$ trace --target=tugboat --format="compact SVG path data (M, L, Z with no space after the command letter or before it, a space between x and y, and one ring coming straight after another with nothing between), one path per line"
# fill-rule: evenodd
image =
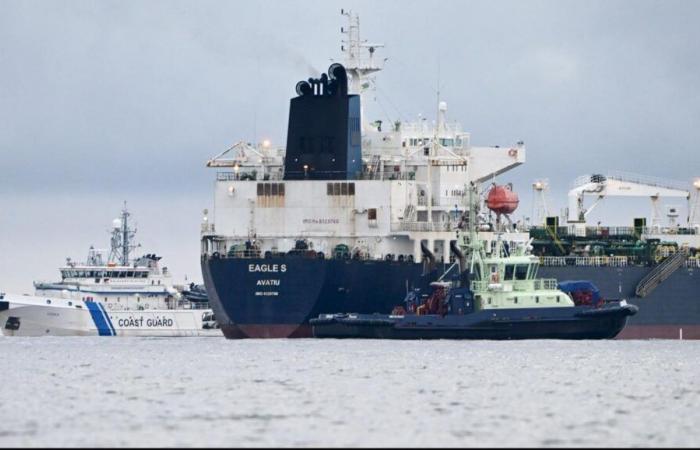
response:
M407 293L403 305L398 306L389 314L322 314L310 321L314 337L322 338L434 339L610 339L618 335L626 325L627 318L637 313L638 308L623 300L604 300L591 281L561 281L537 278L539 259L528 251L529 241L512 249L501 237L505 231L500 225L500 216L513 211L517 205L517 199L506 188L495 186L490 192L485 204L498 215L497 225L499 232L491 254L487 255L484 243L478 236L477 209L475 187L472 183L470 190L470 206L467 220L457 231L456 248L452 249L457 257L455 263L436 281L430 282L426 293L419 287Z

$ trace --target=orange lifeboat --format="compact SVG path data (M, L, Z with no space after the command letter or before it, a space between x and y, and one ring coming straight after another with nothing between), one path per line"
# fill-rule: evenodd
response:
M509 185L502 186L494 185L489 192L486 201L486 205L489 209L497 214L511 214L516 210L519 203L518 195L515 193Z

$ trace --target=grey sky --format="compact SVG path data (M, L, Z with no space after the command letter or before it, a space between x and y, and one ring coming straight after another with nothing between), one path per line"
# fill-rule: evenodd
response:
M144 220L141 236L160 234L161 221L187 223L182 233L159 245L188 241L186 254L160 248L154 251L172 253L171 266L187 265L189 273L197 270L197 226L202 208L208 206L213 173L204 168L205 160L240 139L270 138L277 143L285 142L288 105L296 81L328 67L330 57L339 58L339 28L345 24L340 7L360 12L363 38L385 43L386 70L378 75L378 105L368 105L368 118L415 118L418 113L433 117L438 73L449 117L462 123L476 145L508 145L522 139L528 147L528 163L501 178L513 182L523 199L523 213L529 213L530 184L537 176L550 178L552 202L563 207L569 182L579 174L616 169L684 180L700 175L697 144L700 140L700 3L692 1L350 1L257 2L211 1L0 1L0 209L0 268L26 280L36 279L29 266L16 268L12 260L22 238L60 234L62 245L44 243L49 256L40 269L53 277L64 255L82 256L93 241L106 239L103 232L125 199L139 205ZM57 212L55 198L74 199L64 217L46 217L45 211ZM73 224L77 219L87 223L80 234ZM85 238L87 228L98 232L94 240Z

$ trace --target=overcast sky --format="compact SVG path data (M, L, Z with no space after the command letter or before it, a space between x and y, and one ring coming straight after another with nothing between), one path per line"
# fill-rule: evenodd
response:
M368 119L405 119L434 115L438 77L450 119L460 121L476 145L510 145L522 139L528 148L527 163L500 178L514 183L523 200L523 213L529 214L532 180L542 177L550 178L552 204L563 208L569 183L578 175L615 169L686 181L700 175L700 2L694 1L342 1L14 1L0 0L0 285L29 291L33 278L55 278L65 255L83 259L89 245L107 246L106 229L126 199L140 220L140 241L160 247L147 249L166 255L175 273L201 280L198 270L198 225L203 207L210 206L213 173L203 166L206 160L239 140L269 139L282 145L286 138L288 103L297 81L327 68L331 58L340 59L340 7L360 12L363 38L385 44L386 69L377 76L377 103L367 106ZM599 213L619 214L620 202L611 201L612 207Z

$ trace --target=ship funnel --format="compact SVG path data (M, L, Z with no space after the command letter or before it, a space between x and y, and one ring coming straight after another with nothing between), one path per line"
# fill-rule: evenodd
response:
M290 106L284 176L285 180L311 179L318 180L344 180L353 179L362 171L360 113L360 96L348 94L348 75L343 65L335 63L317 79L311 78L297 82L295 90L298 96L290 100Z

